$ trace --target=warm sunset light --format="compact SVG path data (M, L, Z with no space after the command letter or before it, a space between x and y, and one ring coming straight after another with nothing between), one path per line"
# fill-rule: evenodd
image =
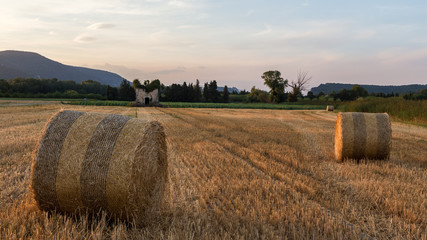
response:
M72 239L251 240L350 240L427 239L427 0L362 0L356 1L324 0L0 0L0 181L0 239Z
M306 69L313 77L310 87L327 82L371 84L426 84L427 48L427 31L426 27L427 5L425 1L287 1L210 1L179 0L111 1L106 0L88 1L84 0L64 1L23 0L3 2L0 17L0 50L32 51L65 64L102 69L117 73L129 80L159 78L166 84L199 79L203 82L215 79L222 85L235 86L247 90L254 85L263 88L261 73L271 69L280 69L284 78L293 79L298 69Z

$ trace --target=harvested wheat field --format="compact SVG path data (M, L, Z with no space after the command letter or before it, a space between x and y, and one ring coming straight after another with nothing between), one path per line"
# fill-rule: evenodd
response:
M187 109L104 107L75 106L52 104L53 105L0 106L0 239L42 238L47 239L271 239L427 239L427 128L423 127L392 122L392 147L389 160L351 160L340 163L335 161L334 150L334 137L337 114L323 110L307 111L221 109ZM29 190L33 153L43 128L51 116L62 108L75 111L119 114L146 120L157 120L163 125L167 138L169 183L161 208L139 226L134 222L123 222L111 219L107 213L101 212L98 216L88 215L72 216L38 210Z

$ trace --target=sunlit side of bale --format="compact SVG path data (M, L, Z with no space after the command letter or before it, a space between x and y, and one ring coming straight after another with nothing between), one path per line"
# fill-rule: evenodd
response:
M387 113L368 113L348 112L346 113L339 113L337 119L335 129L335 157L337 161L342 161L347 158L358 159L368 158L369 159L388 159L391 151L391 125L389 117Z

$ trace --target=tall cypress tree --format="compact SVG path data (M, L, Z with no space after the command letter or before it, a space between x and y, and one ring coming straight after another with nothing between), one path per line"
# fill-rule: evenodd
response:
M194 87L194 102L200 102L202 97L201 89L199 80L197 78L196 81L196 85Z
M135 90L133 88L130 84L130 82L124 79L123 80L120 86L119 92L120 96L120 100L125 101L134 101L136 98Z
M208 83L206 83L204 84L203 95L205 102L209 102L210 96L209 90Z
M210 100L213 102L219 102L220 100L220 94L217 90L217 84L216 80L214 80L210 82L208 86L209 96Z
M225 85L223 91L223 101L226 103L230 102L229 101L229 93L227 85Z

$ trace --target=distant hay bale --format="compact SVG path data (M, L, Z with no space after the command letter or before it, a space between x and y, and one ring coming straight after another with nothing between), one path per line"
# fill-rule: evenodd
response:
M167 179L167 153L164 130L160 123L143 121L139 119L118 115L77 112L65 110L54 115L47 124L35 152L32 169L31 187L36 201L40 209L48 211L55 210L74 214L82 212L97 213L101 210L105 210L114 217L126 220L132 220L146 217L153 211L158 208L163 196Z
M341 161L346 158L361 159L365 158L374 159L388 159L390 154L392 133L390 120L387 113L360 113L354 112L352 113L339 113L337 119L335 129L335 157L337 161Z
M334 111L334 106L332 105L328 105L326 109L328 111Z

